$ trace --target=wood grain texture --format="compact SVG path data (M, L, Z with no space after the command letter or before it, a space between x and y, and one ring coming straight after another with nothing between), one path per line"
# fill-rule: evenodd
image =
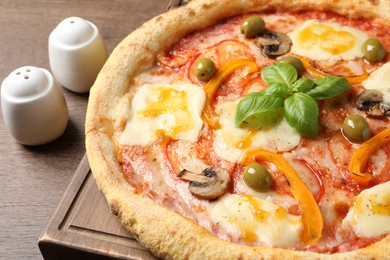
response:
M84 121L88 96L73 93L63 89L68 106L70 118L68 126L64 134L58 139L50 144L34 147L29 147L18 144L8 133L2 116L0 116L0 252L1 259L43 259L37 245L37 240L44 226L49 219L67 186L85 152ZM117 0L113 1L75 0L40 0L32 1L10 0L1 0L0 8L0 82L13 70L22 66L29 65L45 68L50 70L47 43L49 34L61 20L71 16L77 16L82 17L94 23L99 29L110 52L129 32L130 32L150 18L164 11L168 1L156 0Z
M98 189L89 166L88 161L85 155L66 190L59 204L42 233L39 239L39 247L45 259L105 258L136 259L151 260L155 259L153 255L136 241L133 235L128 232L120 223L118 218L113 215L110 211L106 200L103 195Z

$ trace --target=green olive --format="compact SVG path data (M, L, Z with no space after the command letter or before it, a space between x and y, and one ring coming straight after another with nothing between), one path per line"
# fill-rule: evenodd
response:
M370 128L365 118L358 114L351 114L345 118L342 128L342 131L344 135L348 140L352 142L357 143L363 142L369 139L371 135Z
M195 63L193 69L194 67L194 73L195 75L200 81L207 82L216 74L217 70L215 63L211 60L207 58L199 58Z
M284 56L277 61L281 62L285 62L288 63L288 64L293 66L297 71L300 76L303 73L304 69L304 67L302 62L299 58L292 56Z
M267 169L260 164L256 163L252 163L247 166L244 172L243 177L244 182L251 188L254 190L259 191L267 191L271 189L272 183L272 179Z
M386 54L385 50L382 44L378 39L374 38L369 38L363 43L362 47L362 51L366 60L369 62L379 62L383 60Z
M241 28L241 33L247 38L254 38L259 35L265 32L265 23L263 19L259 16L251 16L247 18L246 18L241 24L240 30Z

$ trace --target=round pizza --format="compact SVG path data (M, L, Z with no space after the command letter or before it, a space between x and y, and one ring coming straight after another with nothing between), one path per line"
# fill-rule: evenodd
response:
M270 0L193 0L184 6L173 9L147 22L124 39L114 50L91 89L86 120L86 145L89 162L99 188L106 197L112 211L135 237L157 257L182 259L186 258L205 259L326 257L343 258L387 258L390 252L390 49L390 5L388 1L369 1L353 0L337 1L315 0L290 1Z

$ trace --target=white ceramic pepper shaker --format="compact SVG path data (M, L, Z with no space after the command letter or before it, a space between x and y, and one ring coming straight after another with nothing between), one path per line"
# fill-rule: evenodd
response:
M78 17L69 17L60 22L57 26L51 33L49 37L49 59L52 73L61 85L74 92L81 93L85 93L89 91L95 80L99 72L109 56L108 51L102 37L99 33L98 29L93 23Z
M13 71L3 81L1 85L1 103L4 121L11 135L20 143L26 145L39 145L47 143L56 139L65 131L68 121L68 111L66 102L63 94L60 88L48 70L31 66L24 66Z

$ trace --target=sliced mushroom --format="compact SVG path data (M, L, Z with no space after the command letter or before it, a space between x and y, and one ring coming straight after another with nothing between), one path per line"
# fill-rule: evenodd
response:
M200 199L205 199L209 200L217 198L222 195L227 191L230 184L230 176L227 170L219 168L210 167L205 169L200 173L195 173L184 169L179 173L178 177L189 181L189 189L192 194L196 197Z
M377 90L370 89L366 90L365 90L358 95L355 100L355 105L359 110L363 110L366 111L367 115L374 117L377 117L390 116L390 105L388 104L383 103L383 93Z
M267 57L273 57L282 55L290 51L291 45L292 47L292 42L290 38L285 34L280 32L272 31L267 31L257 38L256 41L257 44L260 48L263 55Z

